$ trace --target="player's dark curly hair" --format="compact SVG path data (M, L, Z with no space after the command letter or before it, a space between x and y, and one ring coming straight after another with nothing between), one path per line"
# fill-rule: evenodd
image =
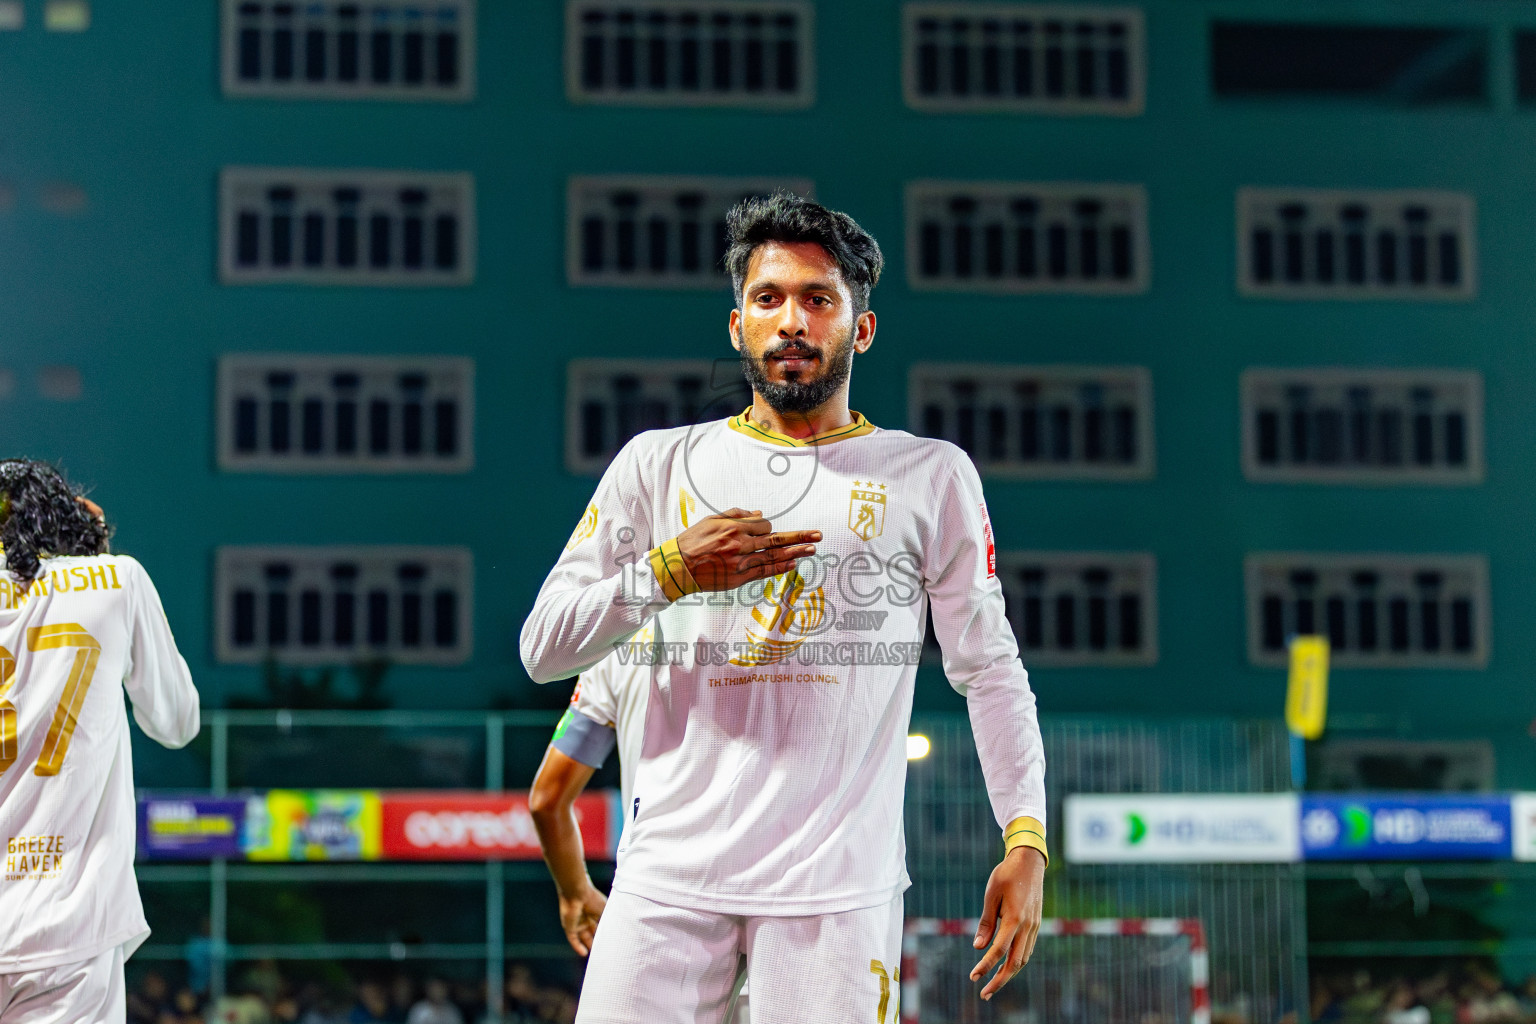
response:
M728 247L724 258L725 266L732 278L735 296L741 298L749 262L756 249L769 242L813 242L823 247L835 260L852 293L856 315L868 310L871 290L877 284L883 268L883 255L875 239L846 214L831 210L809 199L788 192L778 192L771 195L748 197L736 205L727 216Z
M0 460L0 545L4 545L4 566L20 580L31 581L41 574L40 557L46 555L99 555L107 552L111 528L76 499L82 494L73 488L56 468L46 463L25 459Z

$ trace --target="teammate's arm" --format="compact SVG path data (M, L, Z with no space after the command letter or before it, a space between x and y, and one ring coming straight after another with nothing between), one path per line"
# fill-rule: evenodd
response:
M573 949L583 957L589 953L596 928L607 899L593 884L586 867L583 843L574 812L574 802L592 776L595 768L563 753L553 742L547 750L530 790L529 807L540 841L544 858L556 885L562 927ZM595 724L575 710L568 710L560 732L568 732L572 715L612 734L613 729Z
M165 746L173 748L184 746L196 736L200 727L200 701L187 664L178 650L158 594L147 572L134 560L124 558L121 563L129 591L129 667L123 682L132 701L135 720L148 736Z
M999 968L980 993L987 1000L1016 974L1033 951L1042 914L1043 875L1046 864L1044 758L1033 695L1006 616L1001 587L995 576L995 554L980 481L972 464L957 451L952 461L952 479L941 492L940 520L924 565L924 584L930 598L935 631L942 647L944 668L952 686L965 697L989 797L1004 840L1004 857L988 881L975 947L991 946L970 974L974 981Z

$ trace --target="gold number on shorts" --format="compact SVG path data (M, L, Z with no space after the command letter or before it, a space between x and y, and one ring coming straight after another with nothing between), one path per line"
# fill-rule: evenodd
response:
M880 988L880 996L877 1012L878 1024L885 1024L888 1009L892 1010L892 1024L899 1024L899 996L900 968L893 968L888 976L885 966L880 961L871 959L870 970L879 978ZM897 984L897 1002L894 1008L890 1006L890 1001L893 982Z
M28 628L27 643L29 651L71 648L78 649L34 772L37 776L53 776L59 773L100 656L100 645L79 623L65 623L56 625Z
M12 686L16 665L15 656L6 648L0 645L0 776L12 766L18 757L17 742L18 715L14 705L4 698Z

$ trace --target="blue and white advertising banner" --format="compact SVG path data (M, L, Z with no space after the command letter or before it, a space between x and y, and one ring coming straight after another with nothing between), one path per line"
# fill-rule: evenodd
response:
M1299 801L1295 794L1201 795L1138 794L1074 794L1065 798L1065 857L1072 863L1281 863L1300 860Z
M1510 795L1444 794L1361 795L1308 795L1302 799L1301 834L1304 857L1309 860L1507 860L1514 854Z
M1511 807L1513 842L1513 858L1519 861L1536 861L1536 793L1515 793L1511 799Z

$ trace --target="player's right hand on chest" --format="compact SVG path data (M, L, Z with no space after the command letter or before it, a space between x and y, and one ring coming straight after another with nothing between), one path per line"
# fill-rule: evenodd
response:
M823 539L819 530L774 531L770 522L762 517L761 512L733 508L698 521L677 537L678 549L695 580L703 591L722 591L734 589L747 582L783 573L794 567L796 560L816 553L815 542Z

